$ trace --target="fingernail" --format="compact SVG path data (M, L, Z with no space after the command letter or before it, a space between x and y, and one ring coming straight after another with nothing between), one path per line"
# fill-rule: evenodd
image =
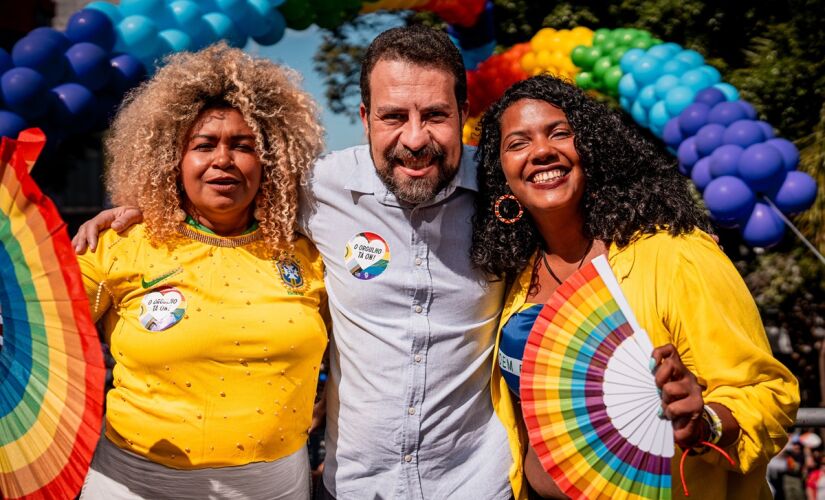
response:
M655 359L651 357L649 360L649 370L652 372L654 372L657 365L657 363Z

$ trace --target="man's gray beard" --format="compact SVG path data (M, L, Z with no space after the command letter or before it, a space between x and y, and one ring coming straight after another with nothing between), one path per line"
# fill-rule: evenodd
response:
M459 166L446 166L442 160L436 161L437 175L434 179L427 177L419 179L407 178L400 182L393 174L392 162L383 157L381 166L375 159L370 139L369 151L379 177L388 190L400 200L410 204L417 205L431 200L444 188L448 185L458 172Z

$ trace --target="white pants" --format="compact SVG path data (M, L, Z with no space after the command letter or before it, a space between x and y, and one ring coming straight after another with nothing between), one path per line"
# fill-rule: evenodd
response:
M270 500L308 500L310 496L310 474L307 448L303 447L291 455L272 462L257 462L241 466L185 470L173 469L150 461L119 448L103 436L98 445L80 495L80 500L146 500L171 499L248 500L264 499Z

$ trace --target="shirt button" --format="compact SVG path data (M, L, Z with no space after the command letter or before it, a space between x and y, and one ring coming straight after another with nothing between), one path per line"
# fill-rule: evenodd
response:
M421 258L416 258L415 261L414 260L416 266L420 266L422 263L423 262Z
M421 313L423 310L422 306L420 305L416 305L414 309L416 313Z
M420 354L416 354L414 357L415 362L417 362L417 363L422 361L422 356Z
M404 461L409 463L410 462L412 461L412 456L409 454L408 454L404 456Z
M410 415L414 415L416 410L415 409L414 407L409 407L408 410L408 414Z

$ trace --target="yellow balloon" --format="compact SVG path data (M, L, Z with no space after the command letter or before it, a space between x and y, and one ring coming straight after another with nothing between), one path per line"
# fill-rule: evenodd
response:
M536 66L531 73L531 76L536 76L542 74L546 72L545 69L539 66Z
M537 64L537 58L535 52L526 52L522 57L520 61L521 66L524 71L528 73L532 72L533 68L535 68Z
M536 59L538 67L546 68L552 64L552 60L550 51L543 50L537 53Z

